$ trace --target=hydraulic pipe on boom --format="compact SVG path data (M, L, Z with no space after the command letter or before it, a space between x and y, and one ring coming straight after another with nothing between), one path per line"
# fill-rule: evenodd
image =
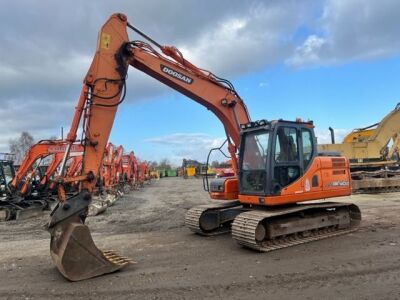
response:
M66 165L70 152L72 145L76 140L77 135L77 131L81 120L83 111L85 106L85 103L88 99L88 86L83 86L81 93L79 98L77 107L75 109L75 113L71 125L71 127L66 139L66 147L63 158L61 164L60 170L57 177L63 177L65 171ZM60 200L63 201L66 199L62 191L59 195Z

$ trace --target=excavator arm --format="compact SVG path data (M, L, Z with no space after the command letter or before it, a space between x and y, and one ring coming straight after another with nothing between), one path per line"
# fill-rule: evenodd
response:
M50 176L52 176L61 162L63 158L64 154L62 153L56 153L53 157L52 161L51 162L46 170L45 174L43 176L40 180L40 184L42 187L46 185Z
M63 159L64 153L60 152L54 154L52 159L45 172L41 178L40 179L39 187L42 191L48 183L48 179L52 176ZM36 169L31 171L25 176L25 181L24 179L23 183L19 189L19 194L23 195L21 196L26 196L28 191L31 184L32 179L37 175L37 171Z
M228 140L231 146L229 150L231 155L235 161L235 169L237 169L237 164L235 152L239 148L240 142L240 124L244 124L249 122L250 118L244 103L238 95L231 84L225 85L226 81L219 79L211 73L199 69L186 61L176 48L161 46L161 51L174 60L169 59L154 50L151 45L143 42L133 42L126 45L126 57L130 65L149 75L181 93L189 97L213 112L219 119L224 126Z
M28 179L24 181L24 179L33 177L35 173L35 170L32 170L33 166L38 160L43 159L51 155L53 155L52 161L49 167L46 171L46 175L42 178L41 183L45 184L47 180L54 172L60 163L60 160L63 158L66 146L62 141L41 141L36 144L30 147L13 179L10 183L10 187L14 190L18 190L23 196L28 189L30 183ZM72 144L70 148L70 152L82 152L83 150L82 146L78 144Z
M92 178L98 174L104 149L108 140L118 106L124 99L126 90L125 81L128 65L140 70L172 88L194 100L213 112L221 121L225 129L229 144L228 149L232 157L234 170L237 170L237 162L236 153L240 144L240 124L248 123L250 119L245 104L228 81L220 78L211 73L198 68L183 58L182 54L175 47L162 46L152 40L128 23L125 16L121 14L114 14L105 24L100 31L96 53L90 68L84 80L84 84L67 139L70 144L76 140L76 131L83 115L85 137L84 174L89 175L88 180L83 183L83 189L92 190L95 182ZM155 50L150 44L139 41L129 42L126 30L128 26L146 38L151 40L162 51L163 55Z
M53 175L60 164L63 158L64 154L63 152L57 152L59 153L55 153L53 158L40 182L41 186L45 186L48 182L49 178ZM72 153L70 157L71 164L69 168L73 167L74 169L76 164L79 162L79 158L82 157L83 151L83 147L80 145L75 145L75 146L70 153ZM72 158L78 158L76 159L72 160L74 159Z
M82 155L80 155L72 157L70 166L69 167L67 173L67 177L74 177L76 174L80 169L82 165L82 161L83 157Z
M100 169L105 149L119 104L124 100L126 91L126 77L129 64L141 71L194 100L214 113L223 124L228 142L228 150L231 156L234 170L237 171L237 152L240 146L240 125L251 121L246 107L231 83L195 66L186 60L175 47L162 46L129 24L124 14L113 14L103 26L99 33L96 52L89 70L84 80L81 92L69 132L66 140L67 144L58 177L58 182L81 181L80 193L67 199L61 185L59 187L59 204L52 213L48 227L51 234L51 253L53 260L61 273L70 280L80 280L115 271L126 265L129 261L110 252L101 252L94 244L88 228L83 224ZM72 146L76 142L78 128L81 123L83 127L83 136L81 140L84 146L84 150L81 175L74 178L65 176L65 168ZM158 52L148 43L141 41L129 41L127 31L128 26L154 45L163 53Z
M50 145L51 146L56 145L53 143L40 142L30 147L24 158L13 179L10 184L10 185L13 189L17 189L18 188L18 184L27 174L31 169L33 165L38 159L43 158L51 154L49 153L48 149Z
M318 145L320 151L337 151L349 158L353 167L375 167L380 165L384 162L388 165L397 161L391 161L393 153L396 151L398 142L397 137L400 131L400 103L379 122L370 126L363 128L355 129L344 138L343 143L339 144L322 144ZM393 144L388 147L391 140L393 141Z
M396 136L399 133L400 129L398 124L400 124L400 103L398 103L394 109L380 121L373 135L370 138L371 141L375 141L381 149L381 153L386 151L383 150L387 145L391 138Z

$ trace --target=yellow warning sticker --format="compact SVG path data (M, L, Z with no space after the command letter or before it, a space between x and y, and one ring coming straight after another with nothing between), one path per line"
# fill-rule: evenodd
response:
M104 32L102 32L101 35L100 47L104 49L109 49L110 44L111 40L111 38L110 34L108 34Z

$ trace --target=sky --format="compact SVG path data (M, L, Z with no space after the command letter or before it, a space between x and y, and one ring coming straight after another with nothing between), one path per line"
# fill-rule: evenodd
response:
M375 123L391 111L400 100L400 17L400 1L394 0L279 0L249 1L237 0L202 1L190 0L124 0L116 1L94 0L79 1L29 0L1 0L0 30L0 118L3 124L0 139L0 152L8 151L8 141L26 130L38 140L60 135L60 128L68 129L84 77L91 62L96 45L98 30L113 12L123 12L129 21L161 44L177 46L186 58L196 65L231 81L247 105L252 119L309 119L314 121L316 134L320 143L330 142L328 126L335 128L338 141L352 129ZM110 139L115 144L122 144L127 152L132 150L143 160L160 160L166 158L179 166L183 158L205 161L209 149L220 145L224 140L224 130L217 118L202 106L172 90L135 69L130 68L128 75L126 100L119 108ZM129 32L131 40L140 39L133 32Z

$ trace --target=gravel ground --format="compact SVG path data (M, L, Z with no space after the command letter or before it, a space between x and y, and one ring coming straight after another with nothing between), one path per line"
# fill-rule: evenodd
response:
M374 195L355 195L339 200L357 203L363 212L363 221L359 231L347 235L319 241L269 253L259 253L240 247L227 235L205 238L191 233L183 225L185 211L195 205L209 202L207 193L202 190L202 180L174 178L167 178L152 183L139 191L126 195L102 215L88 218L87 222L100 249L113 249L135 260L136 264L112 274L76 283L67 282L53 266L49 253L49 234L41 228L47 219L47 215L33 219L0 223L0 299L7 299L181 299L387 299L400 299L400 219L400 197L398 193Z

